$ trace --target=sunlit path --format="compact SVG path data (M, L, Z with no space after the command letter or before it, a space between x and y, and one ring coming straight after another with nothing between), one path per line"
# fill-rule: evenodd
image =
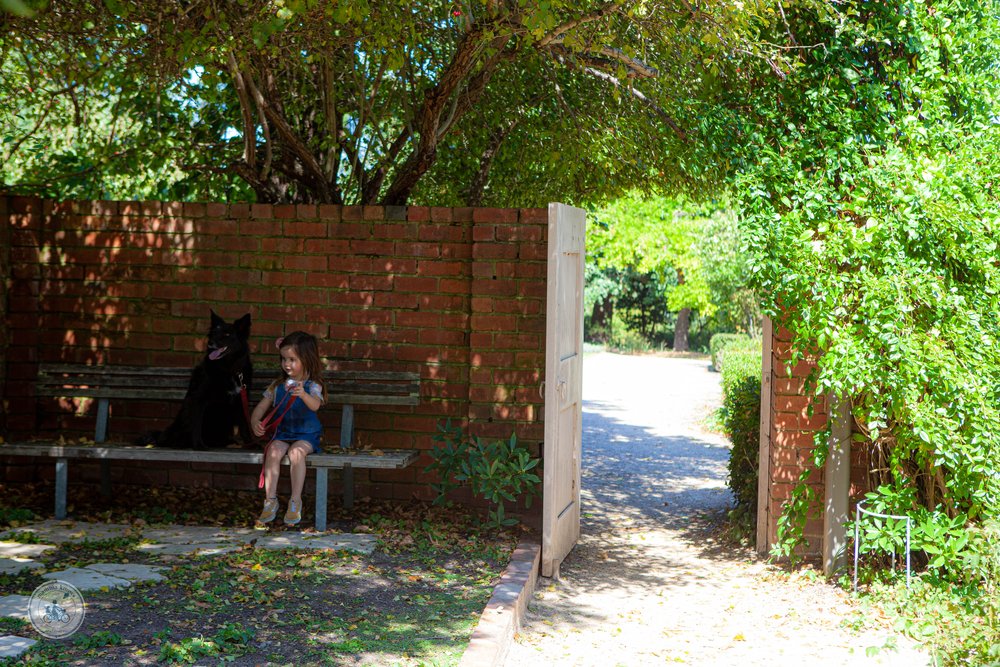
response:
M582 539L563 564L559 581L543 580L506 663L508 667L577 665L594 667L678 664L705 665L867 665L920 665L922 658L909 653L881 651L875 658L866 656L866 648L885 645L886 633L857 636L840 627L851 611L844 594L810 577L784 574L755 559L750 551L730 548L717 540L718 524L732 500L726 484L728 453L727 439L704 430L703 418L721 402L720 375L709 372L707 359L624 356L603 353L588 356L584 364Z

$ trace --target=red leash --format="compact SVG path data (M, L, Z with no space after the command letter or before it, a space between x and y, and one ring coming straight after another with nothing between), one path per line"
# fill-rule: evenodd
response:
M297 398L289 392L286 392L282 402L274 406L272 410L261 420L261 424L264 429L266 435L271 432L270 438L264 449L264 454L258 488L263 488L265 483L265 477L264 472L266 465L267 450L273 442L273 435L275 434L280 423ZM284 407L279 416L278 411L284 404Z

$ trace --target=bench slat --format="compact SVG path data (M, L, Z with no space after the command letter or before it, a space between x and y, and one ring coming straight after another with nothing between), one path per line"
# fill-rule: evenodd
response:
M37 443L11 443L0 445L0 456L44 456L52 458L76 458L105 460L176 461L209 463L262 464L263 451L233 450L207 450L197 451L186 449L155 448L119 445L111 446L84 446L60 445L56 443L41 442ZM367 469L392 469L405 468L418 458L417 451L388 449L376 454L368 450L347 453L313 454L306 458L307 466L315 468L342 468L346 465ZM287 456L283 461L287 464Z
M174 376L189 377L192 369L176 367L143 367L135 366L68 364L39 363L39 376L48 375L75 375L83 373L87 373L106 377L135 375L140 376Z
M95 366L79 364L62 364L40 363L39 368L39 376L91 374L103 377L126 376L150 376L157 377L168 376L188 378L192 369L174 367L146 367L110 365L106 366ZM382 381L415 382L420 380L419 373L408 371L326 370L323 377L329 381L373 380ZM256 373L261 373L263 369L256 369Z
M414 393L403 395L369 394L347 394L329 391L326 402L338 404L350 403L358 405L419 405L419 396ZM46 397L75 398L123 398L120 389L111 387L66 388L38 387L35 395ZM131 389L127 398L162 400L183 400L187 389L150 388L152 389ZM256 403L260 395L251 394L250 399L251 404Z
M83 388L73 387L37 387L36 395L49 397L72 398L123 398L122 388L108 387L87 387ZM182 400L186 393L186 389L153 388L149 389L133 389L129 388L127 398L174 400Z
M122 398L121 390L127 390L129 398L161 400L182 400L186 393L191 371L175 368L147 368L124 366L76 366L64 364L42 364L36 386L36 395L50 397ZM325 375L329 403L348 403L377 405L417 405L419 401L419 374L411 372L373 371L330 371ZM257 378L250 389L253 400L259 397L271 382L273 378Z
M173 389L182 388L186 390L189 382L189 377L155 377L121 376L103 377L91 374L68 377L39 377L35 384L42 386L59 388L67 386L75 387L80 386L93 386L127 388L164 388Z

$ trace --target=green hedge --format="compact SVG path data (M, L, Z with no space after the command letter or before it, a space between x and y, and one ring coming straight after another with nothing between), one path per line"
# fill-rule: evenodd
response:
M723 425L732 442L728 483L735 496L737 507L747 510L752 517L756 512L759 444L759 422L761 395L762 356L759 348L749 351L729 348L726 352L725 364L722 370L723 405Z
M710 340L709 347L711 355L712 369L716 371L722 371L724 363L724 353L732 349L744 351L756 349L760 350L760 343L743 334L727 333L720 333L712 336Z

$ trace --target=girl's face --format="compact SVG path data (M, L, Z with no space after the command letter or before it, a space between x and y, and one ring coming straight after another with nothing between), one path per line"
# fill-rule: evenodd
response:
M289 346L280 349L281 365L283 371L288 377L297 382L302 382L306 380L303 365L298 355L293 347Z

